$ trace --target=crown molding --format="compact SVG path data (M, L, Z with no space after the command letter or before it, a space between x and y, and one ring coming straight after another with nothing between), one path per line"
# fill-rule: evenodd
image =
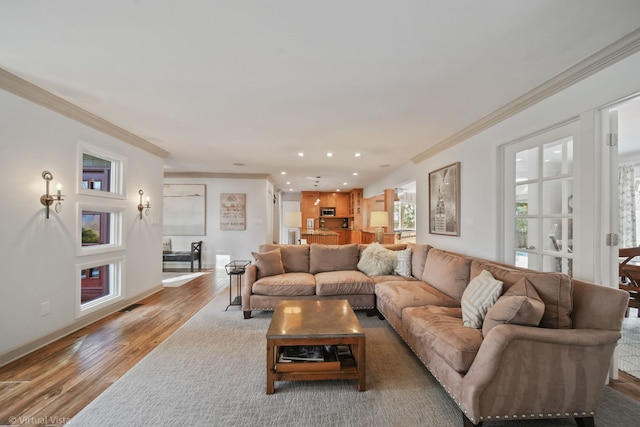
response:
M164 172L164 178L218 178L241 179L255 179L270 180L270 174L230 173L200 172L199 172Z
M0 88L64 116L150 153L160 157L165 158L169 156L169 152L130 132L83 109L5 70L0 67Z
M417 164L433 156L438 153L450 148L530 107L555 94L635 53L640 51L640 30L639 28L621 39L593 54L538 86L491 113L459 131L412 158L412 162Z

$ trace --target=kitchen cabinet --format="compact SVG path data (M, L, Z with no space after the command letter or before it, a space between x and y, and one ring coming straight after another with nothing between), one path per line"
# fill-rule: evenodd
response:
M318 200L320 196L320 192L306 191L301 191L301 201L302 223L302 228L307 228L307 219L314 219L314 229L319 227L318 221L319 215L319 203L316 204L316 200Z
M351 230L361 230L363 227L363 206L362 206L364 202L363 197L363 189L354 189L349 192L349 216L351 219Z
M349 194L345 193L335 193L335 198L336 216L345 218L349 216L350 209L349 202L350 204Z
M336 207L336 200L335 193L327 192L320 192L320 202L319 204L320 208L327 207Z

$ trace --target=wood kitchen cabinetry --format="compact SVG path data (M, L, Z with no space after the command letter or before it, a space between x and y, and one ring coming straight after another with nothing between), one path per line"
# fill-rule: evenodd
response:
M314 228L318 228L319 208L319 204L320 203L316 204L316 200L320 198L320 192L303 191L301 195L302 228L305 229L307 228L307 219L314 219Z
M339 233L339 240L340 244L359 243L361 238L363 202L363 189L355 189L348 192L325 192L303 191L301 195L301 208L303 225L303 229L307 228L307 219L314 219L314 227L316 230L322 228ZM320 217L320 208L336 208L335 217ZM349 228L345 228L347 223L347 219Z
M345 193L335 193L335 197L336 217L350 217L349 213L350 211L350 207L349 205L350 201L349 194Z
M319 194L320 202L319 204L320 208L329 207L336 207L336 200L335 193L325 192L320 192Z
M351 223L350 226L352 230L361 230L363 227L363 189L353 189L349 194L349 215ZM359 242L353 242L356 243L361 243Z

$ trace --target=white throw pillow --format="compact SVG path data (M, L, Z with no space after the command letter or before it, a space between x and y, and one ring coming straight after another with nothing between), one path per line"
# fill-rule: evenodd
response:
M392 274L397 262L397 257L394 251L385 248L377 242L370 244L362 251L357 267L359 270L369 276L376 276Z
M503 282L495 279L489 271L483 270L480 274L470 281L463 293L461 303L463 322L464 326L478 329L482 327L484 319L488 311L496 302L502 293Z
M395 268L395 273L401 276L407 277L411 277L411 269L412 257L411 248L408 248L404 250L395 251L397 258L397 264Z

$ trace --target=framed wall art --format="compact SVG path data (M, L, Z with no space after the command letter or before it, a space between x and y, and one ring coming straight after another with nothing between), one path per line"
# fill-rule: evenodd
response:
M459 236L460 232L459 228L460 216L460 161L429 173L429 232L432 234Z
M206 186L203 184L164 184L163 199L164 204L163 213L163 234L166 236L204 236L206 233Z
M246 194L242 193L220 193L220 229L225 231L232 230L246 230Z

